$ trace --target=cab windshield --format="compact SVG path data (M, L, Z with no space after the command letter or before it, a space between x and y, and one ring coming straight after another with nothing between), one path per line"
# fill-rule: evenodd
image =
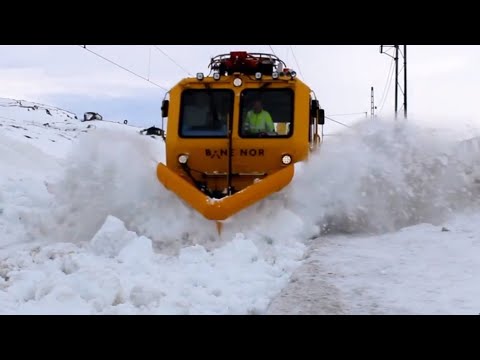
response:
M264 89L258 90L243 90L241 97L241 117L239 133L241 137L246 138L269 137L290 137L293 133L293 91L290 89Z
M233 105L234 93L230 90L213 90L204 89L200 90L187 90L183 92L181 104L179 135L185 138L226 138L228 135L228 121L233 117Z

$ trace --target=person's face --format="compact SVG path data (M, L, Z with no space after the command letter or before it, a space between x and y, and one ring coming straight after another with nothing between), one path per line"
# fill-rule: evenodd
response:
M262 111L262 105L261 101L255 101L253 107L255 113L258 113Z

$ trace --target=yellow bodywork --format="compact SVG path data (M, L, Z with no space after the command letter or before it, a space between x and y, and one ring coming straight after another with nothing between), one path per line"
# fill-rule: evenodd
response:
M166 142L166 164L158 164L157 177L163 185L208 219L222 221L287 186L294 176L294 163L305 160L308 156L310 151L318 145L319 139L318 135L312 133L310 119L311 100L309 87L298 79L274 80L266 75L260 82L250 76L224 76L219 80L208 77L200 81L195 78L184 79L171 89L170 94ZM231 178L231 185L239 192L221 199L212 199L197 188L178 160L179 155L188 155L188 166L195 170L191 175L197 180L206 183L209 189L221 191L228 186L227 173L229 169L229 138L181 138L179 128L182 92L191 89L207 89L227 89L234 92L234 97L231 140L232 148L231 168L236 175ZM243 138L239 136L240 116L240 104L241 92L247 89L259 89L267 84L269 89L291 89L293 93L293 136L283 138ZM286 134L288 130L284 124L278 123L277 134ZM287 166L282 163L282 155L291 155L292 163ZM239 87L232 86L234 78L242 78L243 85Z
M289 184L294 174L294 166L291 165L271 175L267 178L251 185L233 195L220 199L212 199L206 196L189 182L184 179L176 173L171 171L164 165L160 163L157 168L157 176L167 189L171 190L209 220L214 220L218 221L225 220L244 208L248 207L271 194L280 190Z

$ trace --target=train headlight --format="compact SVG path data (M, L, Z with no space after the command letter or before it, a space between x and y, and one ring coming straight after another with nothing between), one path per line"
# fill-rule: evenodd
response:
M283 155L281 160L284 165L287 165L291 164L292 160L292 157L290 155L286 154L287 155Z
M184 164L186 164L188 162L189 156L185 154L183 154L178 157L178 162L183 165Z
M219 74L221 73L214 73L213 75L213 79L216 81L220 80L221 75Z
M233 85L236 87L238 87L242 86L243 82L241 78L235 78L233 82Z
M204 74L202 73L197 73L196 76L197 80L202 81L204 80Z
M279 73L277 72L273 72L272 75L273 80L274 79L278 79L279 77Z
M262 78L262 74L261 72L257 72L255 75L255 79L257 80L261 80Z

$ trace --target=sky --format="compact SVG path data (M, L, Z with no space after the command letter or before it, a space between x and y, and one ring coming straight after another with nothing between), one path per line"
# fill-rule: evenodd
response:
M170 88L189 73L208 72L208 64L212 56L237 50L274 53L284 60L316 93L321 105L332 118L347 124L351 124L366 116L336 116L336 114L363 113L370 115L370 88L374 86L376 103L380 116L392 117L394 108L394 80L386 87L392 59L379 53L380 45L171 45L87 45L88 48L165 88ZM164 90L123 70L75 45L2 45L0 49L0 97L20 99L44 103L68 109L80 115L87 111L97 111L107 119L114 121L128 120L132 124L147 126L160 124L160 107L164 94ZM448 128L463 127L480 128L480 111L475 97L480 91L480 70L477 65L480 61L480 46L468 46L408 45L408 98L409 120L430 126ZM331 128L336 128L335 124L327 123L326 132ZM381 101L387 87L388 91L385 102Z

